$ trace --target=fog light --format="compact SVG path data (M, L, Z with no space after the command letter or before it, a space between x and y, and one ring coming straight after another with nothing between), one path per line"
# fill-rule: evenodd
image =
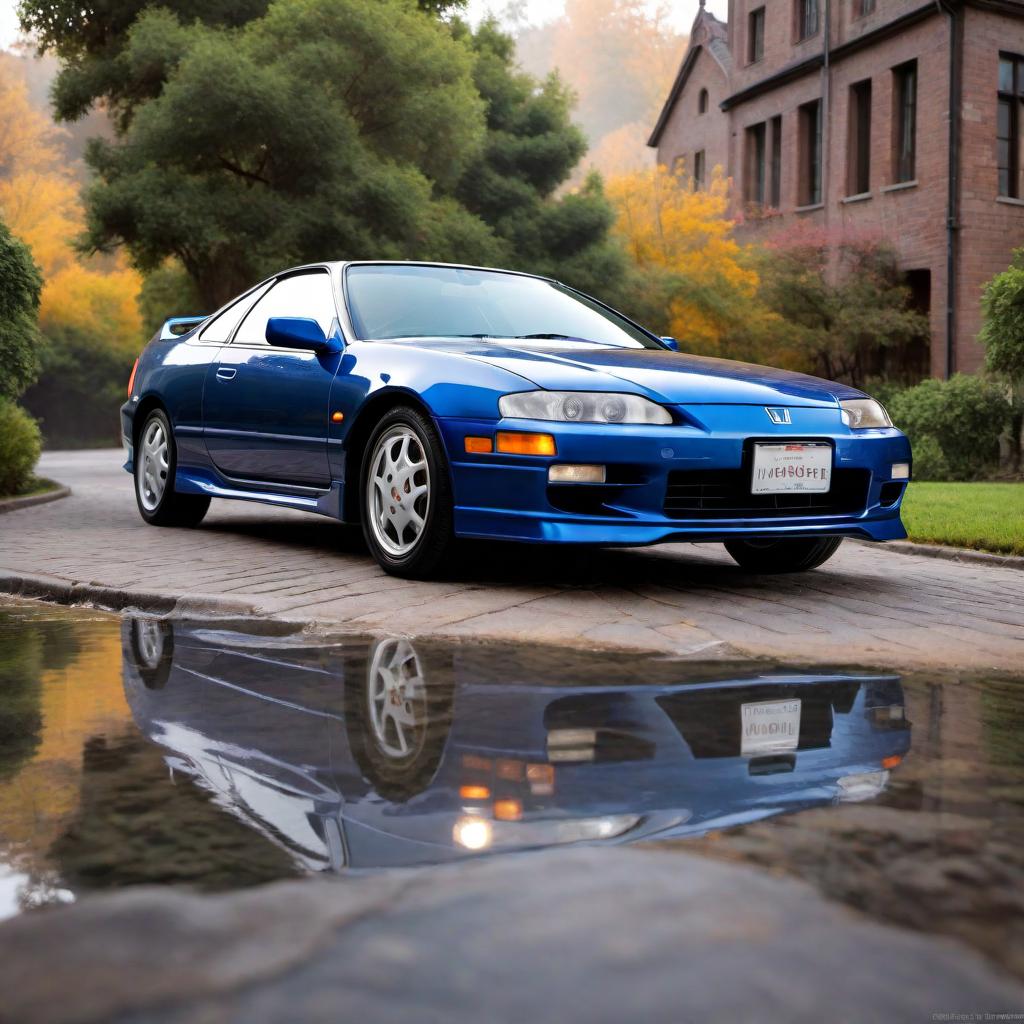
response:
M606 469L604 465L561 464L550 466L548 474L549 483L570 483L603 484L606 480Z
M554 437L549 434L499 431L497 435L497 451L510 454L546 456L553 456L557 454Z
M891 471L891 478L894 480L909 480L910 476L910 465L907 463L898 463L892 464Z

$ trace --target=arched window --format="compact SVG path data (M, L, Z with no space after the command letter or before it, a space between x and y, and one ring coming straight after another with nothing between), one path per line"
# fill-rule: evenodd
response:
M705 88L700 91L698 99L698 113L703 114L707 112L709 98L707 89Z

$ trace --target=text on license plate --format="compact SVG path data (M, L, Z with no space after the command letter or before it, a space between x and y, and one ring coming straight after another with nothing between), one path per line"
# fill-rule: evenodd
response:
M778 701L767 701L741 705L741 756L791 751L798 748L800 731L801 699L787 699Z
M823 493L830 490L832 466L832 448L825 444L754 444L754 452L752 480L752 494L804 492Z

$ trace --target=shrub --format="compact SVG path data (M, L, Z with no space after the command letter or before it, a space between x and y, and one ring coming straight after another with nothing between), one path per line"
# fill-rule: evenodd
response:
M930 435L924 435L913 443L913 475L915 480L930 481L941 481L950 479L950 471L948 462L936 438Z
M38 425L25 411L7 399L0 399L0 495L16 494L25 489L32 478L32 472L41 451L41 438Z
M946 382L931 378L890 398L888 410L895 424L906 432L915 448L915 476L920 468L918 449L919 445L931 473L942 472L942 459L946 463L945 478L963 480L982 476L997 465L999 454L999 439L1009 421L1010 405L1003 390L985 378L958 374Z

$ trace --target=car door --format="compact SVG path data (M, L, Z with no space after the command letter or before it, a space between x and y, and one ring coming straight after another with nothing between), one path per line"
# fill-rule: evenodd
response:
M277 280L243 318L230 343L223 347L211 365L204 390L204 437L211 460L221 473L236 480L327 488L331 480L327 452L330 388L340 362L340 356L272 347L266 340L267 321L272 317L302 317L316 320L328 336L339 329L332 281L327 270L297 272Z

